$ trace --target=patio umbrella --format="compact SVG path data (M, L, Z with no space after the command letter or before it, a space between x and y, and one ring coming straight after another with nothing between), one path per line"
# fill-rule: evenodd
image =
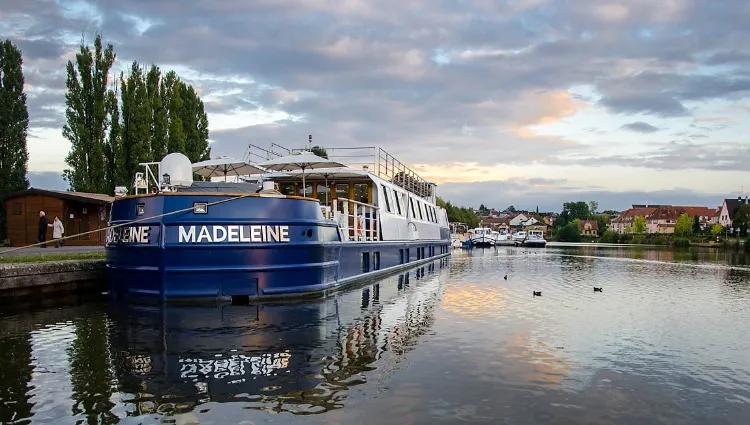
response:
M303 190L304 193L306 187L305 174L305 169L315 169L337 167L343 167L344 164L318 156L308 151L301 152L272 159L258 165L270 171L289 171L302 170Z
M219 158L203 161L192 164L193 172L205 178L217 177L223 175L225 182L227 174L238 175L236 176L265 173L263 169L250 164L245 161L223 156L219 157Z

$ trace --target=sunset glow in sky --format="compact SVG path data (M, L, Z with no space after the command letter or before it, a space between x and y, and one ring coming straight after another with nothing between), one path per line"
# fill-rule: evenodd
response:
M61 174L69 145L63 137L65 63L74 56L83 33L90 43L98 31L115 46L117 74L133 61L172 69L200 91L209 116L212 155L242 156L249 142L264 146L274 142L293 147L303 146L309 133L323 146L381 146L439 185L438 194L456 203L559 211L564 200L597 200L602 208L625 208L632 203L670 203L718 206L723 198L750 191L750 46L750 2L738 0L591 1L577 0L462 1L270 0L204 2L192 0L71 1L5 0L0 11L0 32L23 50L31 122L29 135L30 179L35 187L64 188Z

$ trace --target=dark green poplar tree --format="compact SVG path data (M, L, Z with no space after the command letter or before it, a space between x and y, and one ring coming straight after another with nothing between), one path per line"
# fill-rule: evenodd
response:
M138 63L134 61L131 66L130 72L126 79L123 72L120 77L122 102L121 121L121 158L117 159L122 163L122 178L126 179L128 185L139 168L139 163L151 162L153 158L150 145L151 139L151 124L152 120L151 107L148 97L148 92L144 73Z
M167 140L168 128L167 111L164 105L161 81L161 70L155 65L153 65L146 76L148 97L151 108L151 148L154 161L160 161L167 153Z
M167 149L169 153L178 152L185 152L186 144L186 136L183 125L182 116L183 102L180 94L181 90L180 82L173 70L166 74L163 82L164 90L164 103L167 107L168 111L168 132Z
M110 128L108 140L105 143L104 150L106 167L105 170L105 176L107 183L106 193L113 193L116 186L126 184L127 180L124 180L122 176L123 172L122 167L118 160L122 156L121 149L121 132L119 102L119 91L115 82L114 88L108 92L108 111L110 119Z
M24 77L22 69L22 53L9 39L0 43L0 195L26 189L29 185L26 175L28 162L27 137L29 118L24 89ZM0 202L0 242L6 239L6 216L4 203Z
M208 137L209 133L207 116L204 110L204 105L202 100L198 96L193 87L188 85L180 81L180 95L182 99L181 118L185 135L185 154L192 162L196 162L210 159L210 149L208 145Z
M69 169L64 170L64 176L74 191L101 193L108 192L108 182L106 178L104 146L109 123L108 108L109 101L108 90L108 74L115 60L115 54L111 44L103 48L101 35L97 35L94 44L94 52L87 46L81 45L80 50L76 55L76 63L68 61L67 66L66 123L63 128L63 134L71 143L71 150L66 158Z

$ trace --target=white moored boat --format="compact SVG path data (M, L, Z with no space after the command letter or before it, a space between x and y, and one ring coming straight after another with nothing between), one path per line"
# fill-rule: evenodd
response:
M471 231L471 245L478 247L489 247L495 245L495 239L493 238L491 229L487 228L479 227L481 228L476 228Z
M523 246L528 247L545 247L547 243L543 236L543 232L540 230L530 230L526 238L523 242Z
M511 235L503 231L504 232L493 232L493 234L495 241L495 245L498 246L511 246L515 244L513 240Z

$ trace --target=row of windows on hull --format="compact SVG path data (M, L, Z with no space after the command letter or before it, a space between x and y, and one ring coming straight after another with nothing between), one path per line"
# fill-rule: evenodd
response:
M361 264L362 272L365 273L372 271L380 270L380 254L379 250L374 252L361 252ZM448 253L448 246L430 246L428 247L419 247L413 248L416 253L416 261L417 261L438 255L438 250L440 255ZM412 249L408 248L404 249L399 249L400 264L404 264L408 263L412 260L411 255Z

